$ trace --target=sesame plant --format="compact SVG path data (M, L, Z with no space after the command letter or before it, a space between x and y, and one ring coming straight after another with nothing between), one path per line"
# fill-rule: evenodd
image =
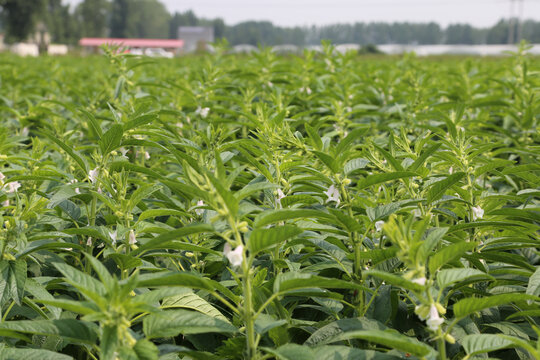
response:
M540 61L527 55L526 44L515 53L496 59L477 58L361 57L354 53L339 54L327 43L321 53L306 51L300 56L281 56L265 49L249 55L231 55L222 43L214 54L172 59L145 59L106 48L102 56L82 58L21 58L0 55L0 359L154 360L201 359L263 360L342 359L540 359L540 227Z

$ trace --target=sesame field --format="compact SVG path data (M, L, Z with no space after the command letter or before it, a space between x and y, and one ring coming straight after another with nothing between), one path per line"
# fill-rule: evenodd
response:
M0 359L49 360L249 360L540 359L540 59L528 56L525 50L499 58L450 57L418 58L412 54L396 57L338 54L327 44L323 53L307 52L300 56L281 56L266 50L248 55L230 55L220 48L215 54L168 59L149 59L107 51L102 56L20 58L0 53Z

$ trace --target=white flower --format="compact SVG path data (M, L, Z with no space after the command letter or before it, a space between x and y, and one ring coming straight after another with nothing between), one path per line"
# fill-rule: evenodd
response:
M88 177L91 182L91 183L95 183L99 174L99 171L97 167L94 169L89 171Z
M440 318L437 308L435 304L431 304L428 316L426 322L427 326L433 331L437 331L438 330L440 325L444 322L444 318Z
M211 108L206 107L202 108L199 106L195 112L195 113L200 115L202 118L206 118L208 116L210 109Z
M479 206L475 206L477 207L472 207L473 215L473 221L477 220L478 219L482 219L484 214L484 210Z
M420 284L418 285L424 286L426 282L426 278L424 277L420 277L422 278L417 278L412 280L413 283Z
M339 206L340 202L340 197L339 190L333 185L331 185L325 193L326 194L328 198L326 201L326 203L330 202L331 201L335 201L336 203L336 207Z
M136 244L137 242L135 234L133 230L130 230L129 235L129 244L132 245Z
M420 217L422 215L420 209L413 209L413 216L416 217Z
M86 245L88 246L92 246L92 237L88 237Z
M7 177L2 173L0 172L0 184L3 184L3 180Z
M73 184L78 182L77 179L73 179L68 183ZM76 194L80 194L80 190L79 188L75 188L75 192Z
M453 168L452 165L449 169L449 174L453 174Z
M234 267L239 266L242 264L243 258L243 246L241 245L236 248L236 249L232 250L230 244L226 243L224 247L224 254L227 258L232 266Z
M2 202L2 206L4 207L8 207L10 204L9 200L6 200Z
M117 230L113 231L115 232L109 232L109 235L112 241L112 244L115 245L117 240Z
M119 151L120 151L122 155L120 156L123 158L128 159L127 155L126 155L129 150L124 148L125 147L121 147L120 149L119 147Z
M204 213L204 209L195 209L195 213L199 216L200 216ZM205 205L203 200L200 200L197 202L197 206L200 207L204 206Z
M308 95L311 95L312 94L312 90L308 87L302 87L298 90L302 93L304 92Z
M381 231L383 227L385 222L381 220L376 222L375 223L375 227L377 232L380 232Z
M26 137L26 135L27 137L29 133L29 129L28 127L24 127L21 132L21 135Z
M6 185L8 189L7 191L8 193L12 193L17 191L17 189L21 187L21 184L17 181L13 181L15 182L11 182Z
M281 206L281 199L285 198L286 196L281 189L278 189L277 192L276 206Z
M142 152L144 151L137 151L136 153L136 157L139 157L141 155L143 156L145 160L149 160L150 158L150 156L148 152L146 151Z

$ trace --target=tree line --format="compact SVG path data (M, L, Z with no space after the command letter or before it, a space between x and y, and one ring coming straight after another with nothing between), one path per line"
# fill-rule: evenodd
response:
M74 7L64 4L62 0L0 0L0 32L5 33L5 42L25 41L39 26L46 28L53 43L76 44L81 37L158 38L177 38L178 26L213 26L216 39L225 38L232 45L240 44L263 45L292 44L301 46L320 44L321 40L329 40L335 43L380 44L501 44L525 39L533 43L540 43L540 22L529 20L519 23L514 20L501 20L492 27L480 28L465 24L453 24L444 28L435 23L383 22L344 24L304 27L279 27L267 21L248 21L233 25L227 25L221 18L211 19L197 17L192 11L169 13L165 6L158 0L84 0Z

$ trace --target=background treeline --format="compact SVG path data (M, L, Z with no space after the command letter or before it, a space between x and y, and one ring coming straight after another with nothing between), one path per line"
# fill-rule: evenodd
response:
M216 38L226 38L230 44L274 45L279 44L311 45L320 44L321 40L330 40L335 43L380 44L502 44L510 41L517 42L522 38L534 43L540 43L540 22L529 20L520 24L516 21L502 20L490 28L478 28L465 24L454 24L444 28L435 23L410 23L406 22L341 24L306 27L278 27L267 21L249 21L227 26L221 18L211 19L199 18L191 11L170 14L164 5L158 0L84 0L73 8L59 0L0 0L0 32L5 32L5 42L12 42L24 40L39 28L46 27L54 43L75 44L82 37L107 37L176 38L178 26L195 26L200 25L213 26Z

